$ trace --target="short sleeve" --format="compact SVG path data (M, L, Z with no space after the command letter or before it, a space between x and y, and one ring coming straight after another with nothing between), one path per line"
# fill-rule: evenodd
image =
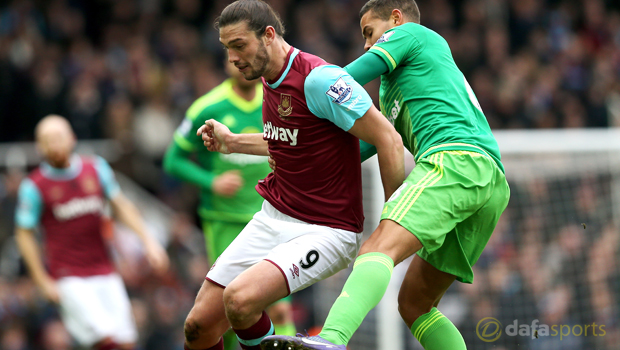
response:
M101 157L97 157L95 164L95 168L98 174L105 196L109 199L114 198L120 191L120 187L118 183L115 178L113 171L107 162Z
M372 105L372 101L370 97L363 87L358 83L343 69L337 66L329 65L314 68L307 77L304 86L306 100L309 110L315 115L320 118L329 120L347 132L354 124L356 120L360 118L369 110Z
M411 34L401 28L395 27L385 32L369 50L368 52L371 52L377 55L383 59L391 72L405 60L415 54L420 45L417 39Z
M16 226L26 229L33 229L37 227L39 223L42 210L42 198L39 190L32 180L27 178L22 181L19 188L18 192L17 209L16 207L15 220Z

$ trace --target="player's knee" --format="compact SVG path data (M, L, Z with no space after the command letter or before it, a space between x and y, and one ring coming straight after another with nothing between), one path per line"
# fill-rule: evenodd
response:
M420 302L420 299L412 297L411 295L405 295L404 293L400 293L398 299L398 310L401 316L405 322L409 327L422 315L431 311L433 305L422 302Z
M184 332L186 343L190 344L198 340L200 337L201 330L202 328L198 320L194 318L190 312L190 314L185 321L184 328Z
M225 309L227 318L233 326L242 322L253 312L253 304L251 296L241 288L236 287L236 285L231 283L225 290L223 296Z
M282 302L273 305L267 309L267 313L270 318L274 324L284 324L292 320L291 313L292 312L290 303Z

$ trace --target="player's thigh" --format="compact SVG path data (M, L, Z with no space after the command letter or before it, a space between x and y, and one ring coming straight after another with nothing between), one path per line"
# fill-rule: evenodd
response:
M399 224L417 237L426 251L431 252L441 247L447 234L457 225L479 209L488 199L491 194L490 186L496 166L489 157L471 152L449 151L435 153L425 158L421 159L403 184L387 202L382 213L382 219L389 219Z
M509 188L503 173L496 166L493 178L489 185L489 198L478 210L459 223L449 232L445 236L441 246L432 251L423 248L417 255L439 270L456 276L457 281L468 283L472 283L474 278L473 267L489 240L498 221L500 216L506 207L509 199Z
M60 299L60 315L63 322L68 331L76 340L82 346L89 347L103 339L112 336L116 328L114 321L109 315L104 305L98 296L96 283L90 277L66 277L58 280L57 283Z
M301 235L291 240L279 245L270 252L267 259L279 268L285 279L288 290L292 294L332 275L348 266L354 259L360 247L362 235L354 232L317 225L302 224L293 228Z
M235 306L234 314L243 314L243 315L267 308L271 304L289 294L286 282L278 266L264 259L243 272L228 285L224 293L224 302L227 307ZM229 318L231 310L229 310Z
M417 318L430 311L436 305L450 285L454 282L455 276L441 271L436 268L418 256L414 256L407 271L399 292L398 300L399 304L399 311L409 328Z
M185 325L198 334L212 333L214 339L219 338L230 327L226 318L223 300L223 296L224 288L216 285L208 281L204 281L196 297L194 304L187 317Z
M114 324L115 328L114 332L111 336L116 343L121 344L136 343L138 336L135 321L132 313L131 304L124 284L121 277L118 274L115 273L96 277L97 283L97 291L98 297L101 301L109 318L114 320Z
M206 249L209 260L211 264L215 261L234 240L245 227L248 223L240 223L220 221L208 221L204 220L202 224L205 238Z
M375 252L379 252L388 255L393 261L395 266L422 248L422 245L418 238L405 228L390 219L386 219L381 221L378 227L364 243L360 250L359 255Z
M493 185L493 190L490 198L481 208L465 220L457 225L455 230L458 237L458 241L464 252L466 260L473 266L477 261L495 229L501 215L507 206L510 194L510 190L503 174L498 171L497 178Z
M216 284L225 287L238 276L253 265L265 259L269 253L280 241L279 233L273 229L278 226L278 223L273 221L265 212L261 211L249 222L241 232L224 251L212 265L210 270L207 275L207 279Z

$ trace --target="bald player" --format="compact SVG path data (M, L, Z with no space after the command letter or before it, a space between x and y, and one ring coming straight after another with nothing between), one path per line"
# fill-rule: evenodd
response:
M59 306L61 317L68 330L81 346L100 350L133 349L138 338L127 293L121 278L115 271L102 235L102 215L105 203L109 201L113 211L120 221L135 232L143 242L147 260L156 272L164 272L168 267L169 261L165 251L157 241L147 233L144 223L136 207L123 195L110 167L103 158L79 156L73 153L76 142L76 138L67 120L60 116L50 115L41 120L35 130L37 148L44 160L20 185L16 215L16 240L31 277L46 298ZM42 229L45 254L43 259L34 233L37 228Z

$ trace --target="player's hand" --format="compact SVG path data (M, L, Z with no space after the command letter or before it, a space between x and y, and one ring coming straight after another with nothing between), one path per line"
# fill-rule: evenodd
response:
M228 127L212 119L205 121L205 125L201 126L197 131L197 135L202 137L204 144L209 151L215 152L219 152L225 154L231 153L229 148L225 141L228 137L232 135Z
M276 162L274 158L270 155L268 159L268 162L270 167L274 172L276 169Z
M60 297L56 281L49 277L46 277L44 281L40 283L39 287L45 298L52 303L59 304L60 300Z
M212 191L218 195L226 197L230 197L234 196L243 184L243 178L241 177L241 173L237 170L231 170L221 174L215 178L212 184Z
M166 252L160 244L155 241L152 241L145 246L145 252L146 258L152 268L157 274L161 274L165 273L168 269L170 264L168 256Z

